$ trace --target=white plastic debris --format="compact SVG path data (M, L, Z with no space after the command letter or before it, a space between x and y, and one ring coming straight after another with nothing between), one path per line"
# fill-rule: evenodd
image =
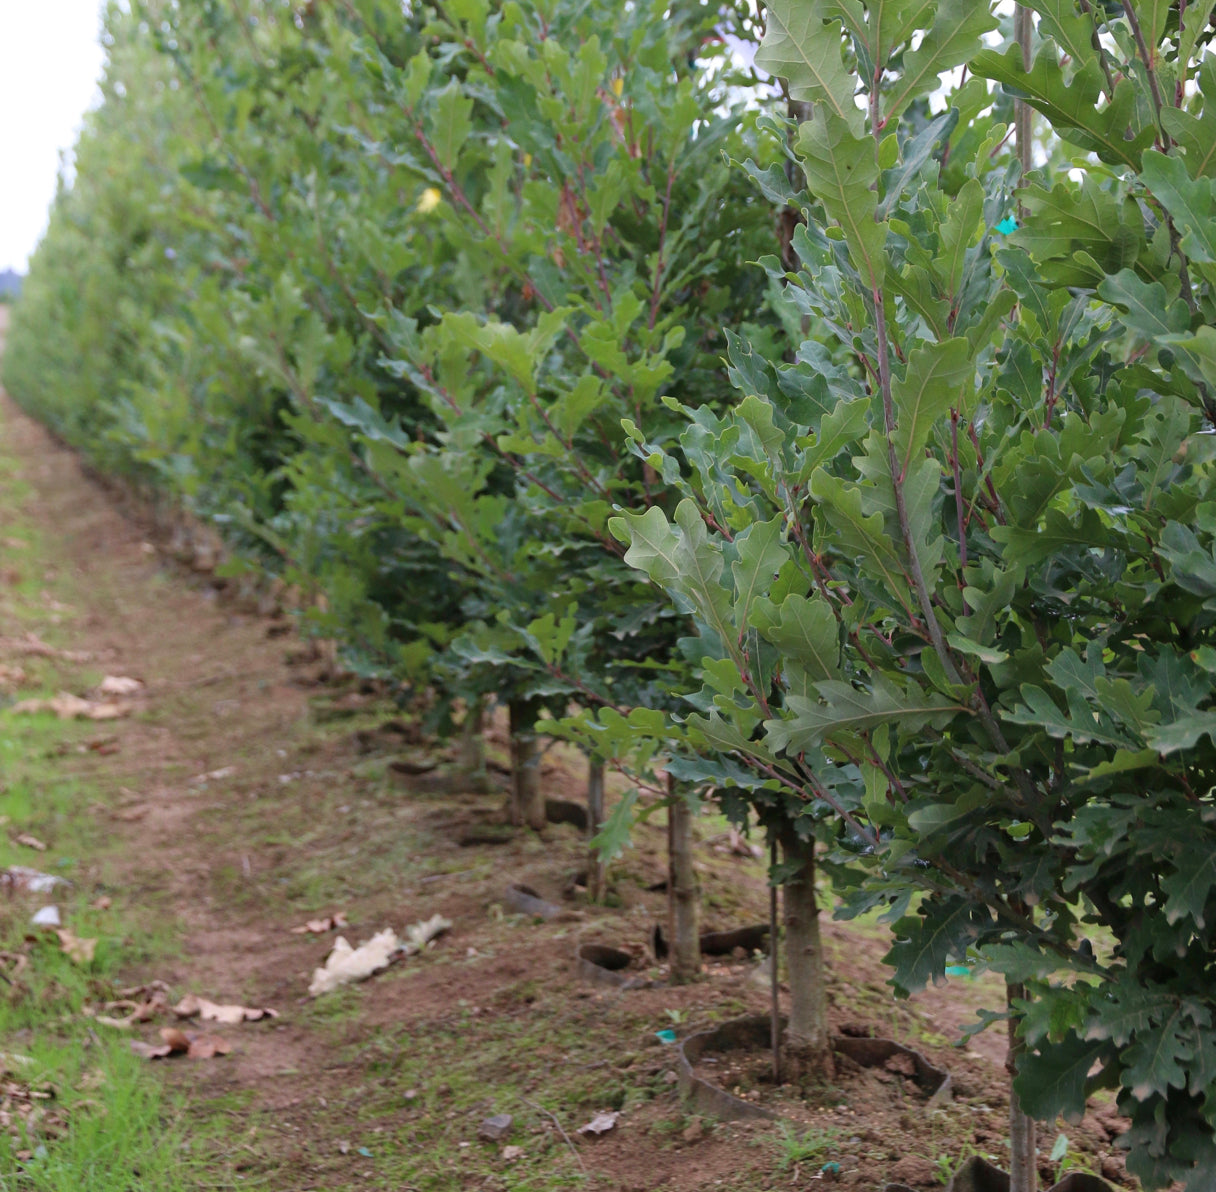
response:
M344 936L337 938L323 968L316 969L309 987L309 996L316 997L348 983L363 980L388 966L402 944L393 929L385 929L357 948L353 948Z
M598 1136L614 1129L620 1116L619 1112L599 1112L587 1123L578 1129L577 1133L581 1134Z
M440 914L435 914L430 919L413 924L406 928L407 941L401 945L402 952L407 955L412 955L420 951L432 940L452 928L452 923Z
M412 955L422 950L430 941L453 926L450 921L437 914L430 919L414 924L406 929L407 940L402 941L391 928L386 928L355 949L344 937L337 937L324 966L315 970L309 988L309 996L316 997L345 984L363 980L388 966L399 954Z
M54 905L50 905L40 908L31 918L31 924L40 927L57 928L61 926L61 919L58 907Z
M134 695L142 691L144 685L142 681L128 676L119 676L105 675L99 688L100 693L105 695L128 696Z
M12 866L0 871L0 887L7 886L14 890L35 893L48 893L57 886L70 884L65 878L45 873L23 866Z

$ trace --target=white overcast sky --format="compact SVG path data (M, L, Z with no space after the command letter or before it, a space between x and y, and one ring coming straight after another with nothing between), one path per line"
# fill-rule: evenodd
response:
M99 41L101 0L0 0L0 270L10 266L24 273L29 255L45 229L48 207L55 192L60 153L71 149L78 135L83 114L95 100L103 62Z

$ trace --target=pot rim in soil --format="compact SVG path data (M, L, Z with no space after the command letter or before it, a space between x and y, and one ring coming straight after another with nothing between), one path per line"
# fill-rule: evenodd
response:
M771 1018L767 1015L748 1015L690 1035L678 1045L677 1070L680 1092L684 1101L700 1112L726 1121L756 1119L771 1121L787 1119L789 1115L734 1095L698 1075L694 1067L703 1055L734 1046L755 1046L758 1050L769 1051L771 1036ZM952 1080L949 1072L931 1063L922 1053L890 1039L836 1035L831 1041L834 1052L864 1067L875 1067L898 1055L910 1058L915 1074L911 1077L927 1099L921 1109L926 1111L947 1102L952 1094ZM784 1016L780 1019L783 1032L786 1024ZM1073 1192L1090 1192L1086 1188Z

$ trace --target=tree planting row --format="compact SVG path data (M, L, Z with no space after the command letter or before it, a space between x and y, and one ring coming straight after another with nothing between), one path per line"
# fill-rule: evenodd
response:
M964 959L1004 974L1013 1065L1012 1180L1016 1192L1035 1186L1035 1121L1078 1112L1104 1086L1131 1120L1127 1166L1147 1184L1209 1188L1216 1165L1216 804L1213 444L1216 440L1216 83L1211 0L1035 0L1013 14L973 0L772 0L758 25L749 7L589 0L450 0L440 3L133 0L108 12L106 77L13 318L3 373L8 390L99 467L220 526L237 569L283 580L310 632L339 641L348 666L409 696L426 691L433 730L475 742L491 702L510 710L515 823L543 827L538 740L559 734L585 750L599 860L623 849L633 817L665 802L672 845L672 974L687 979L700 967L690 818L707 798L772 844L771 880L785 888L786 961L794 1000L785 1037L787 1075L830 1070L815 867L828 866L845 916L881 910L892 926L892 985L912 992ZM604 819L604 767L627 774L630 788Z

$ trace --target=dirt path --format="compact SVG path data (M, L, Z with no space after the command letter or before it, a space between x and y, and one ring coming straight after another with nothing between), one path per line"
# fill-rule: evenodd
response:
M570 957L580 938L639 946L662 911L662 896L645 890L660 873L658 832L644 835L617 875L617 909L570 912L543 926L503 912L506 882L522 880L557 902L583 848L573 828L559 827L494 846L461 847L461 835L496 815L500 796L434 789L391 768L392 759L443 760L425 741L381 727L393 711L354 685L324 688L287 623L240 609L168 560L152 529L123 515L68 451L4 397L0 428L34 493L25 511L51 546L40 566L65 573L77 607L47 610L41 632L97 659L91 666L144 679L148 703L140 714L105 725L107 746L63 759L96 796L88 811L112 855L112 898L138 912L160 938L134 981L165 980L174 990L279 1010L278 1020L233 1029L234 1053L222 1060L163 1066L233 1183L274 1189L411 1188L559 1189L588 1178L594 1188L790 1187L788 1155L772 1126L715 1127L683 1116L671 1086L672 1058L654 1032L673 1025L680 1033L766 1004L747 964L724 965L700 986L604 994L575 982ZM930 1189L951 1157L967 1146L1000 1154L1003 1044L990 1033L965 1054L947 1046L974 1013L975 994L955 983L908 1006L893 1006L882 989L881 938L829 927L835 1018L895 1032L954 1070L959 1096L951 1113L922 1120L911 1103L871 1113L827 1103L824 1148L798 1163L842 1162L842 1186L862 1188L889 1177ZM455 925L436 949L357 987L309 1002L308 979L333 942L290 929L337 910L349 916L351 942L440 913ZM731 926L763 915L763 882L756 865L706 852L708 925ZM482 1118L511 1112L518 1155L476 1140ZM600 1110L625 1111L616 1130L599 1140L576 1139L574 1129ZM545 770L551 794L575 796L579 779L558 756ZM1099 1129L1089 1141L1104 1156L1107 1138Z

